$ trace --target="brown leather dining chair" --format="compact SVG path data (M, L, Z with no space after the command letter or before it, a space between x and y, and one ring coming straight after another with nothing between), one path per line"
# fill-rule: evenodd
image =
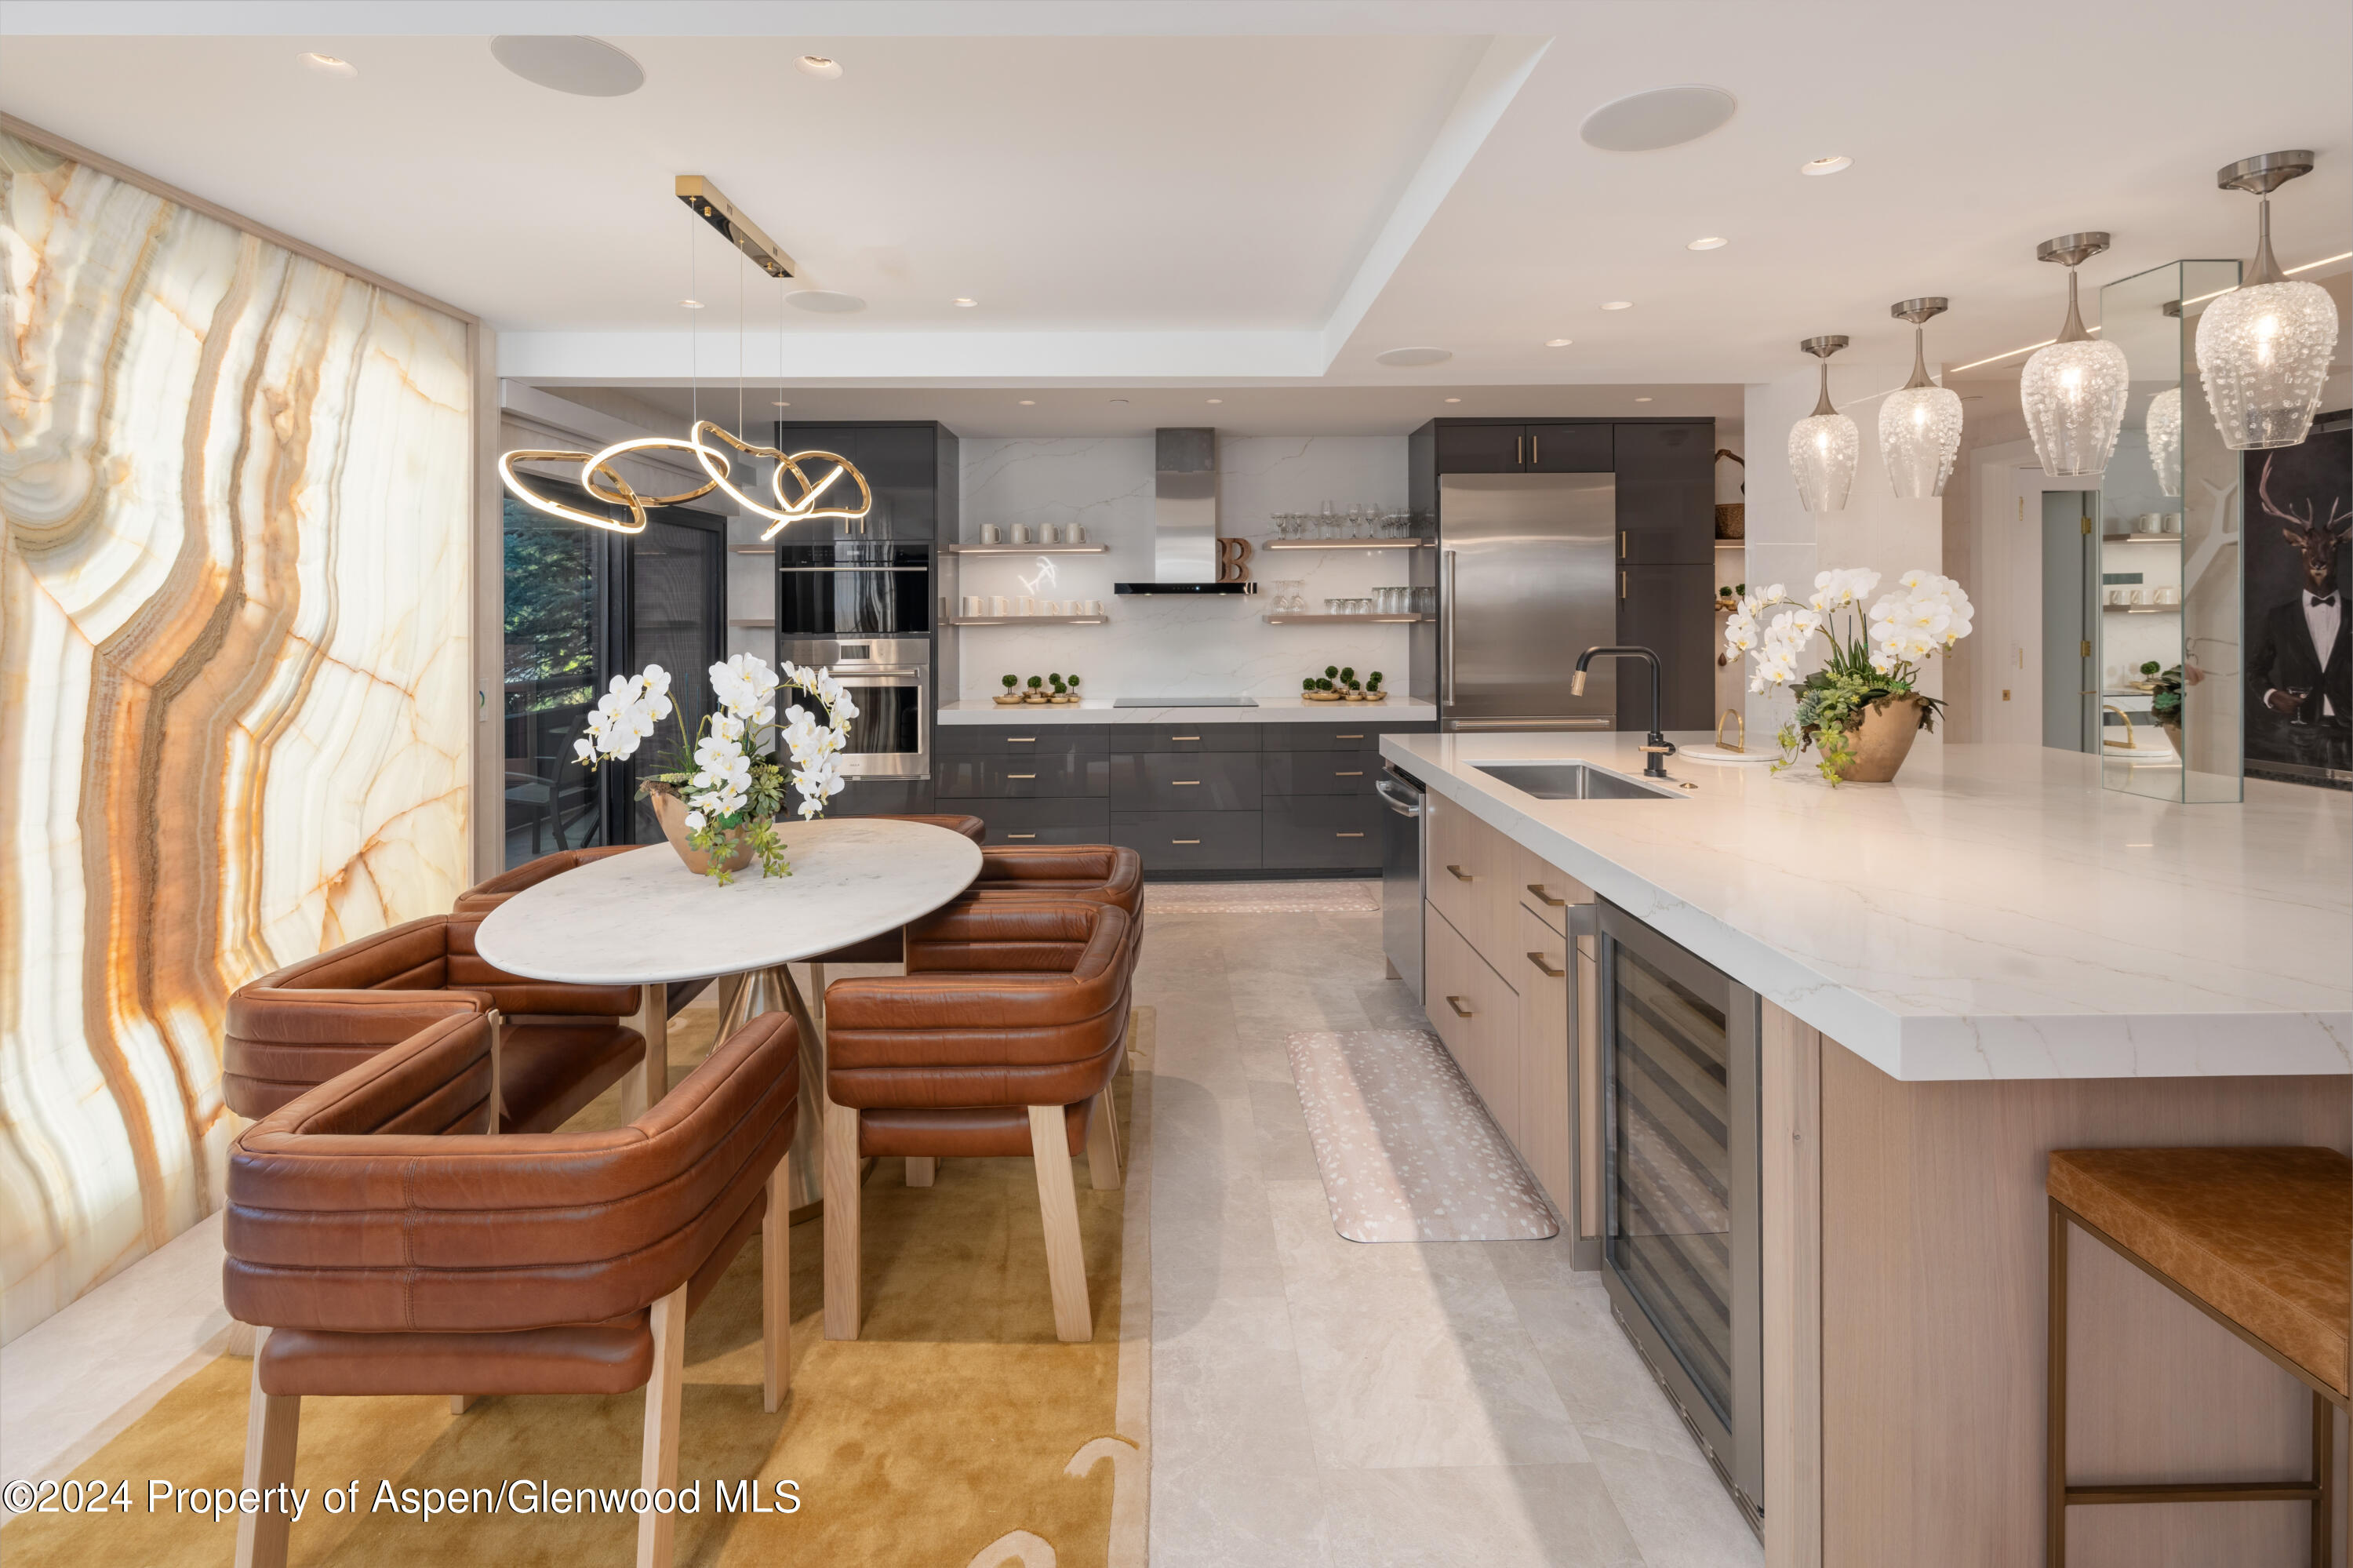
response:
M754 1232L761 1234L765 1408L777 1410L789 1380L786 1156L797 1128L799 1054L795 1024L778 1012L757 1017L722 1044L671 1093L632 1123L608 1131L486 1136L499 1049L496 1013L447 1015L274 1112L235 1139L228 1162L223 1295L232 1317L263 1330L254 1360L244 1487L264 1491L292 1479L301 1400L320 1396L448 1394L459 1414L480 1395L618 1393L646 1387L640 1484L650 1494L675 1486L685 1323ZM235 1556L239 1568L279 1568L286 1560L289 1519L281 1511L243 1515ZM638 1517L638 1563L670 1563L673 1514L651 1508Z
M473 940L480 916L430 916L365 937L251 981L230 995L225 1020L223 1095L230 1109L249 1118L267 1116L307 1091L366 1060L453 1009L504 1014L501 1068L502 1131L543 1132L558 1127L644 1060L644 1039L619 1021L638 1009L637 987L559 984L526 980L493 969L475 953Z
M824 1181L827 1337L855 1340L860 1328L860 1163L863 1157L1029 1157L1035 1160L1057 1337L1070 1342L1092 1338L1071 1157L1085 1149L1093 1186L1111 1189L1120 1182L1107 1092L1125 1050L1133 925L1124 908L1100 902L961 899L908 927L906 974L839 980L829 989Z

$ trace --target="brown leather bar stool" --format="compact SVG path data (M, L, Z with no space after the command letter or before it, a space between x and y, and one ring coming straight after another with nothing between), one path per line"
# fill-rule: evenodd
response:
M1095 1187L1119 1185L1107 1091L1125 1049L1132 923L1117 906L1081 901L959 901L908 927L906 975L842 980L829 989L824 1189L827 1337L857 1339L860 1321L860 1160L866 1156L1032 1157L1039 1192L1057 1336L1067 1342L1092 1338L1071 1158L1084 1148Z
M2348 1407L2348 1321L2353 1321L2353 1160L2332 1150L2309 1147L2053 1150L2048 1165L2050 1266L2047 1416L2046 1562L2050 1568L2064 1568L2068 1507L2100 1504L2302 1500L2311 1504L2311 1564L2329 1568L2333 1519L2333 1410ZM2312 1392L2312 1474L2308 1480L2071 1486L2066 1478L2068 1227L2072 1225L2105 1244L2306 1384Z
M472 943L480 916L432 916L381 931L261 977L231 994L225 1016L223 1096L229 1107L243 1117L262 1118L452 1011L504 1013L501 1065L502 1131L544 1133L559 1126L644 1060L645 1040L618 1021L638 1008L637 987L564 984L526 980L494 969L477 955Z
M265 1330L254 1359L244 1486L265 1490L292 1479L301 1399L327 1395L448 1394L459 1413L482 1394L613 1393L646 1387L641 1486L675 1488L685 1322L755 1231L763 1237L764 1407L777 1410L789 1381L789 1288L785 1159L797 1127L798 1033L786 1014L763 1014L724 1042L673 1091L632 1124L606 1132L485 1137L493 1070L494 1017L459 1013L431 1024L248 1128L231 1145L223 1290L231 1316ZM237 1541L237 1568L280 1568L287 1559L287 1515L245 1514ZM638 1563L670 1563L673 1516L651 1509L639 1516Z

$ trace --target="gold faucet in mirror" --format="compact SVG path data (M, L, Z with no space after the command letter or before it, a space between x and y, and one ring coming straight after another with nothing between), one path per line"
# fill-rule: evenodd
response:
M2126 738L2121 742L2103 737L2103 747L2127 749L2137 749L2132 721L2128 713L2114 705L2102 704L2103 712L2116 714L2124 722L2126 729Z
M1719 749L1733 753L1742 753L1745 749L1745 716L1740 709L1728 707L1720 715L1715 733L1715 741ZM1725 722L1730 719L1737 727L1736 740L1727 744L1724 737Z

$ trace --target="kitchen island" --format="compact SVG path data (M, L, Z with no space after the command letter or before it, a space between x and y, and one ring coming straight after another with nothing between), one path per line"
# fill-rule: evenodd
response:
M1765 1535L1772 1564L2022 1564L2042 1561L2045 1155L2057 1147L2347 1143L2353 1011L2353 799L2251 780L2243 805L2179 807L2101 789L2094 758L2030 747L1922 746L1895 785L1827 787L1812 772L1668 758L1668 795L1622 800L1539 800L1480 769L1481 763L1583 760L1632 778L1642 764L1631 736L1456 734L1388 737L1380 751L1432 792L1432 832L1493 836L1563 873L1758 994ZM2296 1475L2308 1464L2310 1398L2300 1384L2116 1255L2078 1237L2072 1248L2070 1451L2074 1478L2139 1481ZM2070 1511L2071 1563L2299 1561L2302 1504L2083 1507ZM1599 1205L1578 1202L1580 1232L1592 1234Z

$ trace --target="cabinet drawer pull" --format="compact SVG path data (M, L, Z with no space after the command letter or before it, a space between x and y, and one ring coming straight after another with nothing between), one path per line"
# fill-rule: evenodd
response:
M1174 786L1198 786L1202 782L1198 779L1174 779L1169 782Z
M1565 907L1567 902L1565 898L1556 897L1546 891L1541 884L1528 884L1526 889L1545 905L1551 907Z
M1038 835L1034 832L1027 833L1007 833L1007 838L1013 840L1023 840L1035 839Z
M1361 777L1365 776L1364 770L1355 770L1351 771L1335 771L1333 777L1338 778L1350 777Z
M1470 883L1475 880L1474 875L1466 872L1458 864L1448 863L1445 869L1457 879L1464 883Z
M1173 839L1169 842L1174 845L1198 845L1201 841L1197 838L1192 839Z
M1366 835L1362 832L1335 832L1335 837L1346 839L1355 838L1361 838Z
M1201 737L1197 735L1172 735L1169 738L1173 741L1198 741Z
M1467 1019L1475 1016L1473 1010L1464 1006L1462 998L1449 994L1445 999L1449 1004L1460 1017Z
M1036 736L1007 736L1006 739L1008 744L1035 744Z
M1556 969L1550 966L1541 952L1530 951L1525 956L1546 977L1555 979L1565 978L1567 972L1565 968Z
M1009 779L1033 779L1038 776L1034 773L1008 773L1006 777Z
M1365 737L1362 733L1355 734L1336 734L1334 738L1340 739L1360 739Z

